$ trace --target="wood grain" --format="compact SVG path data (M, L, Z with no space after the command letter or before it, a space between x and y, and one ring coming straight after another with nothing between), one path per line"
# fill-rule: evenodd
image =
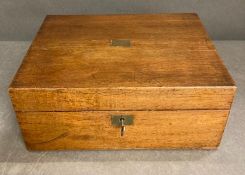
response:
M16 111L69 111L92 110L154 110L177 109L229 109L235 92L234 82L217 54L200 21L196 14L154 14L150 15L109 15L95 16L91 15L77 16L47 16L12 83L9 90ZM129 39L132 47L111 47L111 39Z
M140 88L135 87L133 88L123 88L117 87L119 88L71 88L67 89L65 88L61 89L57 88L47 89L30 88L22 89L10 89L10 94L14 107L16 111L73 111L96 110L173 110L196 109L230 109L236 89L232 87L202 87L190 88L186 87L172 88L155 88L151 87L147 88L144 87Z
M124 149L175 148L201 148L206 149L215 148L219 145L227 119L229 110L184 110L182 111L121 111L115 112L110 111L78 112L17 112L17 115L27 147L28 149L39 150L47 150L80 149ZM129 114L134 116L134 125L130 126L126 126L126 131L123 137L120 136L120 129L111 125L111 114Z
M47 16L25 57L9 88L9 92L27 147L34 150L91 149L118 149L183 148L215 148L219 145L236 89L234 82L216 51L197 14L158 14L136 15L101 15ZM125 136L120 138L119 129L111 126L110 119L111 114L125 114L134 115L135 121L134 126L127 126ZM130 40L130 47L112 46L112 40Z
M175 15L157 14L155 15L123 15L91 16L48 16L45 20L26 56L11 86L13 88L87 88L110 87L144 87L209 86L234 86L234 83L228 72L222 63L196 14L183 14ZM131 42L131 47L112 47L110 41L114 39L129 39Z

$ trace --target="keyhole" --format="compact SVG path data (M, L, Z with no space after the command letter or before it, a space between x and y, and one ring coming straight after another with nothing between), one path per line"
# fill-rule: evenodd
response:
M124 121L125 119L124 118L120 118L121 128L121 136L123 136L125 131Z

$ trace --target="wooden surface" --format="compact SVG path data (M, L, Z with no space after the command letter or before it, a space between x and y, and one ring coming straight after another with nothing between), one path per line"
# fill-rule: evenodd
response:
M235 92L235 86L233 81L216 52L215 48L209 39L197 15L193 14L156 14L154 15L117 15L95 16L47 16L26 56L9 89L15 109L19 111L69 111L92 110L154 110L177 109L229 109ZM130 39L131 47L110 46L113 39Z
M235 92L235 88L223 87L216 87L176 88L155 88L151 87L149 88L101 88L97 89L83 88L61 89L28 89L30 88L22 89L10 89L10 94L14 107L16 111L73 111L96 110L173 110L196 109L230 109Z
M78 112L17 112L17 116L20 124L26 145L29 149L40 150L73 149L120 149L149 148L202 148L207 149L214 148L218 146L223 133L229 111L227 110L184 110L182 111L134 111L114 112L110 111ZM111 114L129 114L134 116L134 125L130 126L126 126L126 131L123 137L120 136L120 128L111 125Z
M110 87L151 87L216 86L233 86L234 83L218 56L201 23L196 14L160 14L156 15L128 15L86 16L48 16L45 20L33 43L26 56L24 61L15 78L11 86L13 88L87 88ZM131 42L131 47L115 47L111 46L111 39L129 39Z
M157 15L117 15L95 16L47 16L28 52L9 89L9 93L20 124L27 147L34 150L79 149L114 149L161 148L215 148L219 145L236 89L234 82L222 62L196 14L159 14ZM110 120L110 115L115 114L128 114L136 116L134 126L126 126L126 136L120 137L120 129L112 126ZM130 40L130 47L118 46L112 46L112 40Z

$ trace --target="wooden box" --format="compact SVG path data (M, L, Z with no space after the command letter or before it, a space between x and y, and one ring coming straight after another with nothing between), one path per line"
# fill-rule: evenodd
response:
M196 14L150 14L146 15L62 16L47 16L44 21L10 87L9 92L27 148L35 150L92 149L144 149L179 148L199 148L208 149L215 148L219 145L226 124L236 88L233 80L216 52L215 48Z

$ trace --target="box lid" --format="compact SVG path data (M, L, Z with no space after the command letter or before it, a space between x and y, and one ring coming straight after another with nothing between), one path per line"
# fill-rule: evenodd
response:
M93 15L71 16L47 16L44 21L9 89L12 100L16 110L64 111L75 110L124 110L134 109L138 110L171 109L180 108L184 105L183 109L229 108L232 100L235 86L231 77L217 54L215 49L196 14L153 14L149 15L111 15L97 16ZM173 92L184 99L179 105L172 106L162 98L173 97ZM191 103L187 105L182 104L189 98L181 96L186 91L190 98L194 92L201 93L193 99L196 104ZM219 94L225 97L225 101L212 99ZM201 97L205 90L209 96ZM209 104L207 98L211 100L217 104ZM142 99L151 101L145 102L150 104L144 104ZM147 97L156 98L155 102ZM206 104L199 104L202 99ZM130 98L134 101L133 103L129 103ZM172 101L171 103L179 104ZM160 103L164 102L165 106Z

